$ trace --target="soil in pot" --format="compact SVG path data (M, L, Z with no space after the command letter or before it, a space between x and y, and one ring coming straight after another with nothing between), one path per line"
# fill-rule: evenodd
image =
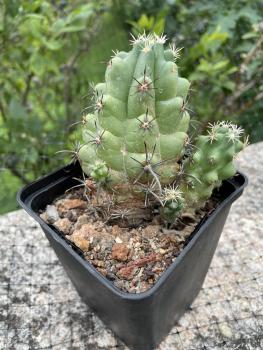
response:
M192 237L196 226L213 211L220 201L219 192L216 191L203 209L197 211L193 214L186 214L169 228L165 226L156 208L151 208L150 212L142 212L135 218L131 209L117 208L108 218L105 214L106 209L104 204L108 201L107 194L101 191L99 205L96 199L89 201L83 188L72 188L63 195L57 198L40 213L41 218L47 223L54 226L67 242L85 259L90 263L104 276L122 291L130 293L140 293L146 291L154 285L161 275L177 257Z

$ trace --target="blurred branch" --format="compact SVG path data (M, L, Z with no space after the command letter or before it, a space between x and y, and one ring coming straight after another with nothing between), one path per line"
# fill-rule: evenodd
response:
M33 77L33 73L29 73L26 79L25 84L26 82L26 87L24 92L22 96L22 102L23 106L26 106L27 104L27 100L30 89L31 83Z
M0 109L2 116L4 122L7 122L7 117L6 116L4 107L1 101L0 102Z
M236 109L236 114L240 114L251 107L255 101L262 99L262 93L258 94L252 98L244 104L242 104L240 109L235 106L240 97L251 89L255 87L258 82L262 80L261 74L263 71L263 65L257 69L257 76L250 81L246 83L242 80L242 76L247 70L248 65L251 63L258 53L263 43L263 33L259 38L256 43L253 47L247 54L242 62L238 71L237 84L235 89L235 93L228 98L226 102L226 106L230 111L231 114Z
M3 106L1 99L0 101L0 112L1 112L4 123L7 123L7 117L5 111L4 104ZM11 138L11 132L9 128L7 128L7 133L8 139L10 142Z
M5 164L6 168L15 176L19 178L24 184L29 184L29 180L25 177L23 173L22 173L12 164L8 161L6 161Z
M70 89L70 83L71 75L74 69L74 66L77 61L83 52L88 51L85 47L80 47L78 51L72 56L70 58L66 64L63 68L65 69L64 91L64 99L66 114L66 119L68 124L71 124L72 117L71 114L70 105L72 101L72 97Z
M249 51L245 57L244 62L241 64L240 69L240 73L243 74L247 69L247 67L251 62L256 55L258 51L259 49L260 51L261 46L263 43L263 33L259 38L254 47Z
M263 92L262 92L258 94L257 94L255 98L256 101L258 101L262 99L263 99Z
M20 179L25 185L29 184L29 182L23 174L16 169L14 168L9 168L11 167L7 168L12 172L12 174Z
M263 72L263 66L257 70L257 72L258 76L246 84L243 82L237 85L236 90L236 92L232 95L230 97L227 102L228 107L229 106L232 105L235 101L239 99L242 94L246 92L250 89L255 86L257 82L261 80L262 78L260 74L261 73Z
M43 94L41 89L43 88L42 84L36 92L35 90L35 95L36 95L38 103L43 112L47 115L47 118L51 121L55 123L56 122L56 118L54 117L53 116L47 107L47 104L45 102L45 98L43 98Z
M239 108L236 112L235 110L235 116L237 116L243 113L252 107L256 100L257 102L258 100L263 98L262 94L260 94L258 95L257 95L252 99L251 99L245 103L241 105L240 110ZM261 97L260 95L262 95Z

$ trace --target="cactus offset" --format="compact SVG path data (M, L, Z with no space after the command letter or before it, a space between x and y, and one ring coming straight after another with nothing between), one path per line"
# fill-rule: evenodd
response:
M179 216L181 212L184 207L184 200L182 192L176 187L170 187L165 187L163 190L163 205L162 214L165 220L169 223L173 223L178 216Z
M107 191L112 191L118 204L125 202L128 210L137 206L142 217L141 207L150 203L158 203L161 207L160 212L166 221L172 223L185 210L202 206L211 195L214 188L219 186L223 180L236 174L232 159L243 147L240 137L241 130L231 124L223 123L212 126L208 134L197 138L195 153L186 156L186 146L189 142L188 131L190 118L187 107L187 97L190 84L188 80L178 76L178 70L175 60L178 56L178 50L172 46L168 49L164 48L165 38L154 35L142 35L133 40L131 52L118 52L110 61L106 69L105 82L94 86L93 111L83 118L83 145L79 148L78 157L84 172L96 182L102 183ZM140 195L145 193L145 201Z
M235 175L236 171L233 160L238 153L244 148L244 144L240 139L243 130L230 123L221 122L210 126L210 129L207 135L198 136L193 155L184 162L184 167L186 176L180 187L181 191L183 192L186 205L189 208L195 209L204 205L206 200L211 197L213 189L220 186L223 180L231 177Z

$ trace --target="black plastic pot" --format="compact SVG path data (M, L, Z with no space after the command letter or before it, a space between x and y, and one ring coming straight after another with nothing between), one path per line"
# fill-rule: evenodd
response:
M82 173L79 164L71 164L36 181L22 189L18 194L17 198L20 205L39 223L69 276L82 298L98 315L131 349L142 350L152 350L158 345L191 304L200 290L207 272L232 203L241 195L247 183L247 178L239 172L235 177L224 182L220 189L223 200L210 216L202 220L196 228L190 240L173 264L163 273L155 285L148 291L138 294L130 294L120 291L108 280L99 273L90 263L83 259L79 250L64 239L62 234L51 225L46 224L38 215L39 210L43 209L66 190L75 184L73 177L80 177Z

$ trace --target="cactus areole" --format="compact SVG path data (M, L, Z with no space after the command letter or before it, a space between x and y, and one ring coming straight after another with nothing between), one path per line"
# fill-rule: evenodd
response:
M118 206L132 207L135 216L137 207L139 212L157 205L165 223L173 223L182 213L192 211L203 206L210 197L214 188L219 187L223 180L233 176L236 172L233 162L234 157L243 149L244 144L241 140L242 130L231 123L221 122L210 126L206 134L191 140L189 132L190 117L187 105L190 83L186 78L179 76L178 67L175 62L178 57L178 50L172 46L165 48L165 36L142 35L132 41L132 49L128 52L117 52L107 65L105 76L105 82L97 84L93 89L91 112L83 116L82 131L83 141L77 152L77 157L85 174L93 180L98 188L102 189L114 197L112 211Z

